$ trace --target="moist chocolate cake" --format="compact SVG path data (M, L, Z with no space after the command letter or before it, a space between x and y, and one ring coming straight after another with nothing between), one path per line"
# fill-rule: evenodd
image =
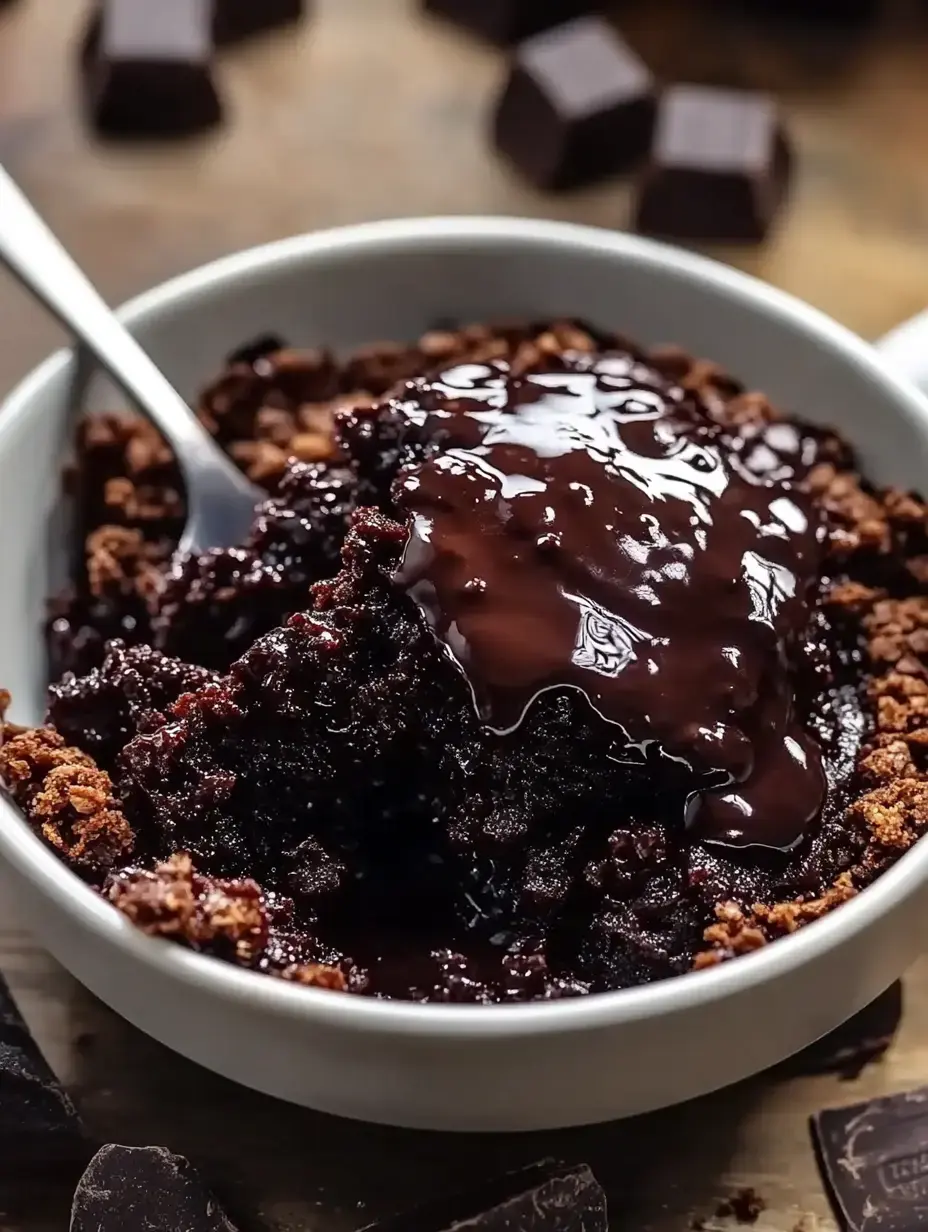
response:
M81 550L70 590L50 605L51 684L47 728L3 727L0 776L35 828L75 869L143 930L283 979L355 993L430 1001L514 1002L616 989L712 965L756 949L843 904L889 865L928 828L928 509L917 496L870 486L841 436L781 413L712 365L668 347L646 353L623 338L570 321L432 331L414 345L373 347L339 363L329 353L293 351L273 337L241 349L199 403L201 420L267 494L244 545L174 560L185 504L171 453L147 423L115 415L85 419L68 483L76 499Z

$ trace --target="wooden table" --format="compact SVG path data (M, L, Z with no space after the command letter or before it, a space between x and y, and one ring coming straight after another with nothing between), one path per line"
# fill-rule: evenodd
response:
M626 186L611 183L564 198L543 197L523 186L489 154L484 136L487 106L503 67L497 54L421 17L404 0L317 0L315 21L302 33L267 40L226 56L220 69L231 120L219 136L165 148L106 148L86 135L76 105L74 41L87 6L79 0L21 0L0 17L0 155L113 301L194 264L231 250L312 227L382 216L437 212L498 212L561 217L621 227L629 209ZM196 1158L247 1227L348 1232L380 1214L481 1172L553 1153L589 1159L609 1190L617 1227L680 1232L736 1186L756 1185L769 1204L758 1226L789 1231L829 1218L809 1147L805 1118L817 1107L917 1084L928 1076L928 962L909 972L904 1030L888 1059L850 1085L831 1078L784 1081L767 1078L635 1123L555 1135L459 1139L351 1125L250 1094L172 1055L96 1003L29 940L0 901L0 960L39 1039L102 1139L166 1145ZM792 204L777 236L761 250L721 255L820 306L869 337L922 308L928 298L928 18L919 26L903 4L892 5L884 29L859 46L781 40L713 18L714 3L626 0L625 30L658 70L668 76L775 88L784 100L801 163ZM4 390L60 340L54 328L7 280L0 280L0 389ZM47 1180L0 1199L0 1230L43 1232L65 1227L68 1194Z

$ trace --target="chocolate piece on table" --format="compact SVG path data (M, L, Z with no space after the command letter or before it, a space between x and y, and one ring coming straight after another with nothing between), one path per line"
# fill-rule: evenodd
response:
M480 36L500 44L514 43L588 13L592 6L591 0L424 0L423 6L426 11L444 18Z
M639 185L635 224L638 231L668 238L701 241L758 242L767 235L788 188L791 157L774 101L763 94L682 84L667 90L659 105L650 160Z
M821 22L833 23L834 25L855 24L875 18L883 7L883 0L730 0L730 4L742 14L753 16L771 17L778 20Z
M42 1055L19 1012L5 981L0 976L0 1159L5 1163L12 1159L20 1166L44 1165L51 1159L71 1159L86 1154L86 1140L77 1112Z
M371 1232L468 1232L577 1232L607 1232L608 1225L605 1194L587 1165L571 1166L545 1161L519 1171L495 1178L464 1194L451 1195L371 1226Z
M798 1075L814 1075L835 1073L847 1080L857 1078L866 1065L882 1057L893 1041L901 1020L903 1004L902 984L898 981L872 1002L840 1026L785 1062L783 1067L788 1073Z
M222 109L212 71L212 0L103 0L97 31L90 27L82 57L87 108L95 128L111 137L159 137L184 135L208 129L221 119Z
M231 1232L235 1230L189 1161L160 1147L132 1147L108 1145L101 1148L91 1161L77 1187L72 1206L70 1232Z
M821 1111L811 1121L821 1170L837 1214L848 1232L912 1232L924 1223L926 1156L928 1149L928 1086L915 1090L846 1107Z
M494 116L494 142L526 177L542 188L567 188L628 169L645 156L651 138L655 111L655 83L647 67L604 20L594 16L576 20L522 42L514 51L508 79Z
M214 0L213 38L218 46L239 42L269 30L296 23L306 15L306 0Z

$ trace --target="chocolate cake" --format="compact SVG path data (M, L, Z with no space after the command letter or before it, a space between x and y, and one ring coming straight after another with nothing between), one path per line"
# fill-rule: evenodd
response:
M783 413L713 365L668 347L646 352L620 337L569 321L434 330L411 346L375 346L339 362L326 352L290 350L273 337L241 349L200 401L200 419L267 494L244 545L173 560L185 510L171 454L146 423L110 415L84 421L68 481L77 499L81 548L70 590L51 604L49 726L31 732L5 725L0 776L36 831L139 928L275 977L343 992L429 1001L517 1002L607 991L696 970L751 952L840 906L894 862L928 828L928 509L917 496L868 484L841 436Z

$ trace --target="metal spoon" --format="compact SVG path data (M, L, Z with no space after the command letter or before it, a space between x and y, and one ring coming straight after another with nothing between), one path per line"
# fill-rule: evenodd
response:
M187 521L178 551L198 552L210 547L235 546L246 537L256 505L263 496L244 476L214 442L185 401L119 321L7 173L0 166L0 261L85 345L103 369L165 436L180 466L187 494Z

